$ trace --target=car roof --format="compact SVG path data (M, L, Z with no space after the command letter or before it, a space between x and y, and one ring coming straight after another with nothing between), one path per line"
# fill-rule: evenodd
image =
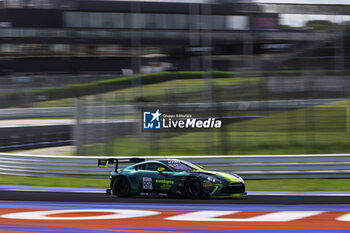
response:
M187 162L179 159L160 159L156 161L159 161L167 165L170 163L168 162L176 162L174 163L181 162L185 163Z
M171 161L182 162L182 160L176 159L155 159L153 160L149 160L145 161L132 165L133 166L142 165L140 164L154 163L158 163L168 166L168 162Z
M159 159L156 161L179 161L179 162L183 160L177 159Z
M184 160L176 159L151 159L153 160L148 160L141 162L140 163L140 164L143 163L159 162L163 162L164 164L164 162L173 161L180 162Z

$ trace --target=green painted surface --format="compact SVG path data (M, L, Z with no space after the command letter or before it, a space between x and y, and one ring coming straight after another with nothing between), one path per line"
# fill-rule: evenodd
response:
M302 192L313 191L350 191L350 179L277 179L275 180L245 180L247 192L252 191L298 191ZM57 177L36 177L20 176L0 175L0 185L8 185L31 186L63 187L92 188L109 188L109 179L95 179L79 178Z

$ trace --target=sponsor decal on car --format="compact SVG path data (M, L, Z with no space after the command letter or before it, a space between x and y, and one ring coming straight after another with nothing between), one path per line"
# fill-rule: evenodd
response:
M210 182L205 182L204 180L203 185L203 187L209 187L214 185Z
M143 189L152 189L152 178L148 177L143 177Z
M156 182L157 183L169 184L173 184L175 182L171 180L159 179L157 179Z
M161 190L169 190L170 189L172 185L167 183L165 183L160 186Z

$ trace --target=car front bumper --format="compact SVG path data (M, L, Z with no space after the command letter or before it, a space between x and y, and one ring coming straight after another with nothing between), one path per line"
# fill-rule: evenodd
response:
M242 197L247 196L247 192L245 191L245 187L244 183L233 183L225 185L221 184L212 184L211 188L210 186L205 187L204 190L205 195L210 197L211 198L225 198Z

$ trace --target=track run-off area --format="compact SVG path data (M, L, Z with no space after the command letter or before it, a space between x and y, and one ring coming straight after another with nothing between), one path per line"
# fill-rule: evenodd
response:
M266 233L270 232L303 233L337 233L350 232L350 192L311 192L307 193L287 192L248 192L248 197L233 199L214 199L194 200L170 198L139 197L131 198L117 198L113 196L106 196L101 189L79 189L34 187L0 186L0 232L7 233L21 233L25 232L48 233L66 233L71 232L90 233L124 232L131 233L187 233L224 233L229 232L236 233Z

